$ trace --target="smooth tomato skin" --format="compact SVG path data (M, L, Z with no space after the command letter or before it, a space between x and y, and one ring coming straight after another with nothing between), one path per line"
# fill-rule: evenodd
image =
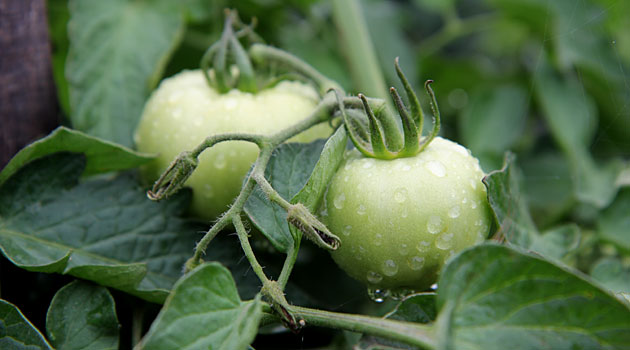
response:
M142 152L158 154L157 159L143 169L143 176L149 181L155 181L181 151L192 150L208 136L232 132L271 134L307 117L314 109L319 99L315 90L309 86L298 82L282 82L272 88L253 94L234 90L222 95L210 88L200 70L182 72L164 80L148 100L135 135L136 148ZM240 191L243 179L258 155L257 145L241 141L230 141L216 145L200 154L198 167L186 183L193 191L191 210L194 215L204 219L212 220L225 211ZM295 137L290 141L305 142L329 136L332 131L327 124L320 124Z
M388 160L366 158L356 150L350 152L334 177L325 196L322 219L331 231L341 238L341 246L331 253L337 264L351 276L374 289L400 289L425 290L436 281L438 272L449 257L462 250L482 241L487 237L491 222L491 214L487 200L485 185L481 181L484 175L476 158L470 155L469 151L457 143L437 137L428 146L425 150L413 157Z

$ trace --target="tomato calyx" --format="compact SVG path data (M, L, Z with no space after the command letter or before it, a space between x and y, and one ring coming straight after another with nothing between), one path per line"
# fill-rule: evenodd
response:
M329 89L340 89L340 86L300 59L284 51L264 44L263 40L253 31L257 21L253 20L250 24L244 24L239 18L236 10L226 9L224 27L221 37L206 50L200 62L200 67L209 86L223 95L234 89L246 92L256 93L262 90L272 88L282 81L286 80L302 82L316 86L321 98Z
M416 94L399 66L399 60L397 57L394 64L398 77L403 85L410 104L408 109L395 87L390 87L390 93L402 124L402 134L397 126L393 116L383 103L375 103L369 100L362 94L357 95L362 100L363 114L367 120L367 127L364 122L357 121L358 110L346 110L341 100L341 93L337 94L341 113L350 138L357 149L367 157L381 159L394 159L414 156L426 148L438 133L440 128L440 114L435 95L430 85L433 81L428 79L424 85L426 91L430 98L430 103L433 114L433 131L426 137L422 137L423 123L423 112Z

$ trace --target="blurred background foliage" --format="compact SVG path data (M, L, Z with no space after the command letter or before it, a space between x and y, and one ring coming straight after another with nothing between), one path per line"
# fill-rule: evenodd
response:
M386 84L398 85L393 67L394 57L400 57L402 67L420 95L423 80L432 79L443 119L442 134L465 145L479 158L486 173L501 168L505 151L515 152L520 170L521 190L538 230L557 233L560 241L565 231L570 231L570 251L562 255L563 261L588 273L613 290L630 292L626 276L630 275L630 31L630 0L362 0L361 5ZM326 0L185 0L179 7L183 30L165 56L164 65L153 73L162 78L183 70L197 68L203 51L218 38L223 27L224 8L236 8L244 20L257 19L256 32L270 44L284 49L300 57L353 93L370 90L353 79L348 45L339 34L339 22L344 20L343 14L335 16L331 2ZM67 83L73 76L67 25L72 9L65 0L48 0L49 22L54 51L53 66L61 103L69 124L74 124L76 110L71 98L73 88ZM295 283L318 299L313 303L340 309L365 307L364 298L350 296L361 288L344 277L320 271L321 278L349 286L341 294L345 304L339 304L340 293L321 288L329 283L313 283L313 275L300 275L298 267ZM306 248L300 258L304 269L315 258L330 264L327 254ZM553 230L574 223L575 230ZM144 98L154 85L148 84Z

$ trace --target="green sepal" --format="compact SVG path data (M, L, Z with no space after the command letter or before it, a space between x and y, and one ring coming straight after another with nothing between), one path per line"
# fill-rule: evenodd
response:
M401 98L396 89L392 87L390 90L391 94L402 121L403 129L404 145L399 154L402 156L412 156L418 153L419 147L419 133L422 133L417 128L416 124L407 111L403 103Z
M372 152L375 156L380 157L387 157L389 152L387 148L385 143L385 139L381 129L381 126L373 112L366 98L363 94L359 94L358 96L361 100L363 104L364 110L368 118L368 123L369 135L371 144Z
M430 103L433 114L433 128L431 134L426 138L425 138L421 144L418 152L422 151L433 139L439 133L440 127L441 122L440 113L435 95L430 85L434 80L427 80L425 83L425 89L427 93L430 97Z

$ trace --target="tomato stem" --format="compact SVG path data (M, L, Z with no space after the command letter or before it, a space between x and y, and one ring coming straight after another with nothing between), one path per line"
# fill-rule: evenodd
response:
M435 349L437 345L435 330L432 326L421 324L369 316L341 313L296 306L293 306L292 309L296 316L304 320L307 325L317 326L362 333L402 342L425 349ZM268 313L269 306L263 304L264 315L261 324L269 324L277 322L277 317Z
M310 65L299 58L285 51L263 44L255 44L250 47L249 52L250 55L253 60L260 63L267 61L274 61L290 68L305 76L316 84L321 95L324 95L329 89L337 89L341 90L341 87L334 81L326 77Z

